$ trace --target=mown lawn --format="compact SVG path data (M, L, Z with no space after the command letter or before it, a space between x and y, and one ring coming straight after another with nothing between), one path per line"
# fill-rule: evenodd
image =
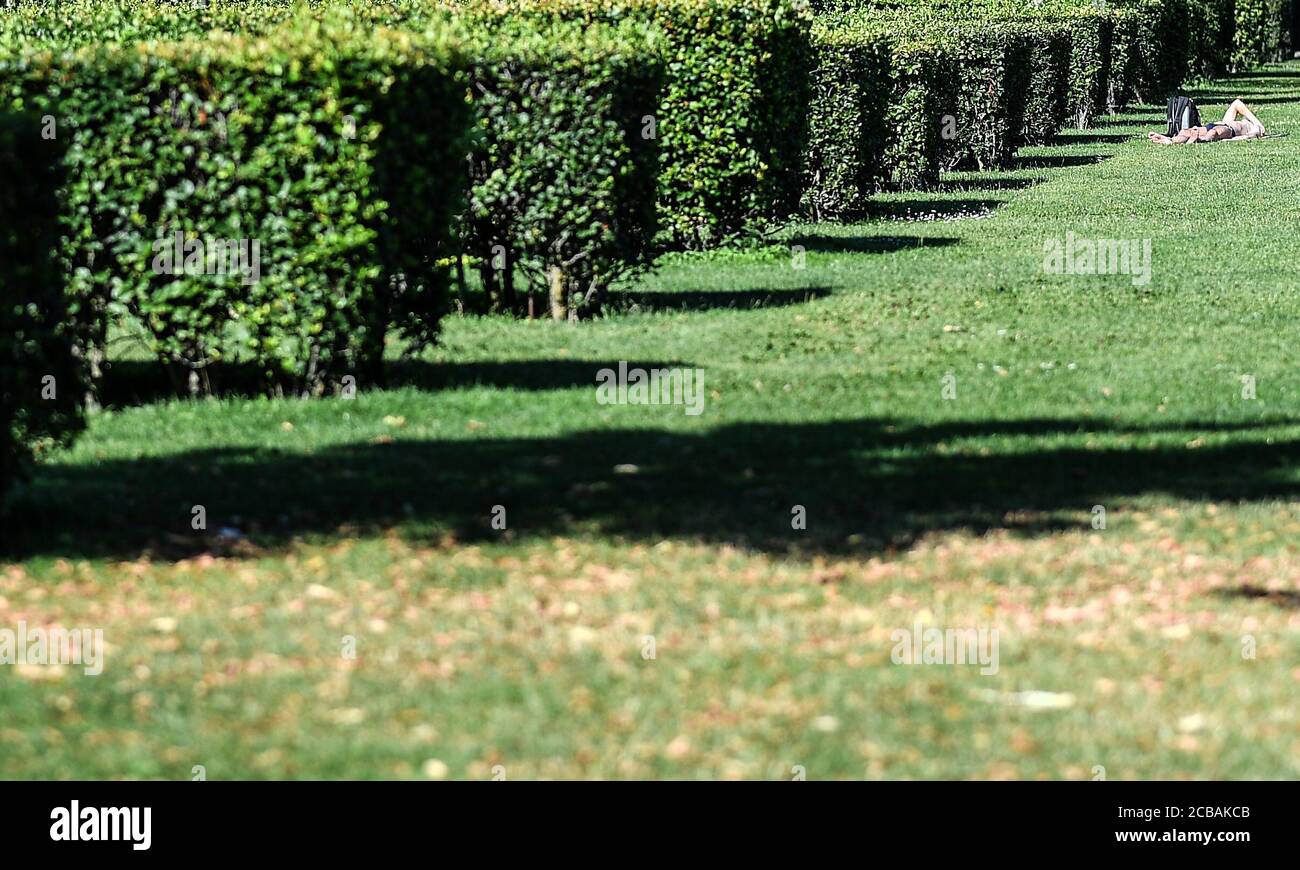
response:
M98 414L78 446L44 467L6 523L0 622L102 627L110 649L102 677L48 668L0 668L0 777L189 779L196 764L210 777L596 777L793 778L1027 778L1300 777L1300 195L1300 136L1173 150L1136 139L1162 112L1151 107L1025 154L1016 171L951 176L940 193L884 195L866 223L798 227L757 250L675 258L616 300L616 315L583 325L453 317L440 350L383 390L362 390L355 399L158 401L136 363L114 368L111 410ZM705 411L597 404L595 371L619 362L703 369ZM891 632L914 625L998 629L1000 667L893 665ZM1153 280L1043 273L1045 239L1151 239ZM1239 95L1275 130L1300 129L1300 65L1247 74L1196 92L1208 120ZM206 507L209 534L190 531L192 506ZM506 507L507 530L492 529L493 506ZM806 508L807 529L791 528L793 506Z

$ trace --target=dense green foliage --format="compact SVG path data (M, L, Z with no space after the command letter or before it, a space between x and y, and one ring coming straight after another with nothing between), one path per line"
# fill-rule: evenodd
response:
M660 170L658 201L661 226L670 245L691 248L707 247L740 235L754 233L796 212L802 192L810 65L809 18L789 0L511 0L507 6L531 17L560 17L584 22L630 20L659 32L665 75L661 100L647 115L653 115Z
M865 197L875 188L884 169L885 152L889 138L888 114L892 89L893 41L874 28L856 29L851 23L819 21L812 30L814 57L809 112L809 138L806 158L803 211L817 219L847 215L862 207Z
M788 0L216 0L191 7L157 0L74 0L68 3L21 2L0 11L0 108L49 117L58 147L58 185L56 249L62 304L42 308L45 326L74 349L83 377L99 382L109 327L126 317L143 327L151 353L168 366L178 392L212 392L231 363L250 364L266 390L319 395L350 374L378 383L387 340L413 353L435 342L453 274L474 268L492 310L562 317L599 312L614 283L648 269L661 247L701 248L769 232L796 211L822 219L854 215L882 188L932 188L945 170L1007 168L1020 147L1049 142L1066 123L1082 127L1137 100L1158 101L1190 80L1274 58L1289 45L1295 3L1281 0L820 0L811 7Z
M61 277L52 255L59 235L57 193L61 184L60 143L41 133L49 130L48 122L38 118L0 115L0 232L0 506L15 479L25 473L28 463L54 446L67 443L82 427L82 398Z
M1232 44L1232 63L1234 67L1243 68L1279 59L1285 50L1292 48L1288 17L1294 14L1294 8L1300 7L1294 0L1234 0L1235 16L1235 38Z
M942 156L947 141L954 133L958 77L955 58L949 46L931 34L907 39L895 44L892 57L893 84L886 122L889 133L884 159L885 179L889 184L905 189L926 188L938 183Z
M470 97L478 134L469 158L470 183L467 209L460 224L464 250L478 261L483 284L496 310L524 312L540 294L556 317L596 311L613 281L650 265L656 228L657 151L653 139L653 112L660 95L663 68L654 47L633 24L585 26L553 21L522 24L499 14L490 14L472 29ZM513 286L517 272L527 281L528 297L518 296Z
M1046 20L1041 22L1010 25L1028 44L1029 79L1022 124L1022 143L1030 145L1047 144L1063 127L1069 115L1071 75L1071 30L1065 22Z
M183 389L210 388L216 362L246 360L255 364L269 385L298 392L318 392L349 370L376 381L386 332L397 328L415 347L431 341L447 302L447 272L434 261L448 251L450 218L459 204L456 176L466 130L462 60L445 35L359 32L343 20L327 26L307 20L263 40L214 35L202 41L84 48L75 54L17 53L0 62L0 87L8 104L56 117L69 180L62 192L64 236L61 254L76 309L130 314L148 329L156 355L172 366ZM92 359L103 342L103 320L83 338Z
M1279 6L1272 7L1260 29L1271 41L1264 47L1239 26L1251 7L1226 0L1125 0L1109 5L1070 0L818 0L813 42L816 49L804 212L813 216L848 214L864 194L880 187L924 188L935 184L941 171L956 168L1006 166L1021 145L1047 143L1067 122L1086 129L1098 113L1119 111L1135 100L1159 102L1193 79L1222 73L1231 62L1251 64L1273 58L1287 37ZM883 70L869 60L883 53L891 55ZM845 130L855 115L867 129ZM878 97L890 96L882 108Z

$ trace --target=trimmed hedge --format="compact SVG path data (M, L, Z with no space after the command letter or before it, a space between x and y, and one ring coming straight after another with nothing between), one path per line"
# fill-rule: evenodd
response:
M290 20L300 8L294 0L204 0L203 4L170 2L166 0L60 0L52 3L45 0L19 0L0 9L0 54L15 54L38 49L63 50L160 40L173 41L202 37L213 29L246 35L260 35Z
M797 212L802 194L811 57L808 15L791 0L507 0L505 5L530 19L556 17L588 23L627 21L660 31L665 77L661 100L642 114L653 116L659 155L658 209L665 242L675 247L702 249L741 235L751 235ZM468 0L467 9L499 7L497 0Z
M886 183L900 189L917 189L931 187L938 183L947 136L954 128L958 81L954 57L948 45L932 35L903 40L894 46L892 64L894 75L891 102L887 120L891 134L886 144L884 161Z
M42 137L49 125L38 117L0 116L0 175L5 181L0 187L0 505L12 484L24 474L30 462L52 448L69 442L82 427L82 393L60 278L54 255L59 236L57 191L61 185L60 142Z
M955 129L957 78L948 40L930 28L907 29L911 19L906 13L886 13L870 10L832 12L818 16L811 35L816 61L813 74L814 98L809 107L809 142L804 213L812 218L843 216L857 211L876 187L921 188L937 182L944 149L943 135Z
M1048 143L1066 123L1068 115L1071 78L1071 30L1065 22L1045 19L1041 21L1017 23L1011 26L1028 44L1028 86L1023 114L1021 142L1028 145L1040 145Z
M809 133L802 212L817 220L844 216L860 210L882 176L890 129L886 119L890 106L895 41L875 28L863 28L860 21L819 20L812 29L812 43L815 57L809 111Z
M1161 102L1189 79L1222 74L1234 56L1247 56L1250 64L1275 57L1277 44L1284 44L1284 5L1292 0L1242 0L1273 5L1263 30L1275 41L1250 50L1242 46L1243 34L1234 39L1234 0L1112 0L1101 5L1082 0L821 0L815 5L824 10L871 10L878 15L906 14L928 19L1034 22L1037 27L1065 25L1070 32L1071 53L1068 93L1069 115L1078 126L1088 126L1095 111L1116 111L1134 100ZM1030 141L1042 136L1032 125L1027 134ZM1038 112L1031 106L1027 118L1032 122Z
M1067 109L1070 66L1069 31L1059 23L1032 24L944 14L933 11L899 12L867 10L822 15L812 34L819 61L814 74L818 100L810 108L809 188L804 210L813 217L843 215L862 207L863 197L881 184L905 188L930 187L943 170L968 167L994 168L1007 165L1016 149L1025 142L1045 141L1059 129Z
M950 126L951 135L943 139L941 168L946 170L967 168L988 169L1005 167L1024 140L1026 110L1031 80L1031 47L1022 29L995 22L972 20L933 25L943 33L956 70L957 92L954 124Z
M104 314L130 313L148 328L153 350L191 391L210 389L215 364L232 359L255 362L272 388L317 394L346 370L379 381L385 332L396 327L415 348L431 342L447 303L447 275L434 261L447 253L468 121L464 95L464 59L448 31L413 35L358 27L344 15L328 25L306 20L259 40L213 34L202 42L93 47L67 56L27 52L0 62L0 94L6 103L56 117L67 152L68 185L63 189L64 259L74 309L98 315L81 338L93 363L103 346ZM260 258L238 270L210 255L214 241L235 240ZM186 263L164 263L168 241L181 232ZM194 239L203 240L207 256L192 256Z
M1067 13L1064 18L1070 29L1070 66L1067 105L1067 115L1077 129L1089 129L1096 114L1106 111L1107 89L1113 62L1113 50L1114 22L1110 17L1095 11L1083 11L1076 13Z
M465 254L478 269L486 306L466 295L460 300L463 307L536 315L549 306L552 317L583 316L598 312L612 282L650 267L654 252L658 155L645 121L660 99L663 72L658 34L633 21L615 23L564 21L549 15L526 15L497 4L440 4L416 0L355 0L347 5L366 24L415 30L454 27L464 40L468 64L467 94L475 132L464 160L465 209L456 219L459 271Z
M660 96L663 70L653 40L631 22L611 27L559 22L523 22L497 14L477 21L471 37L470 99L478 133L469 157L469 197L461 228L464 250L477 259L482 280L495 310L534 313L534 296L548 297L552 317L597 313L612 281L650 267L656 230L657 154L647 120ZM515 272L523 274L529 291L526 300L514 293Z

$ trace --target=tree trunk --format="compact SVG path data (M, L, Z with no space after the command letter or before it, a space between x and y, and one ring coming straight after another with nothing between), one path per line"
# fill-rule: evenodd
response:
M550 312L553 320L566 320L568 316L568 290L566 277L562 269L557 266L553 266L548 269L548 278L550 302Z

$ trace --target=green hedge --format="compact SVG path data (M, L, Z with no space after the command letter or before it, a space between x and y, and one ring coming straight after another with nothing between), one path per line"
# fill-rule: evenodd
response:
M993 168L1007 165L1018 146L1027 141L1044 141L1058 130L1067 108L1070 65L1069 32L1058 23L1017 23L932 10L869 10L823 13L813 31L819 59L814 78L818 102L811 105L808 213L839 215L861 206L863 196L879 184L907 189L933 186L942 170L970 167Z
M1231 60L1234 68L1243 68L1278 60L1282 57L1284 48L1290 48L1288 16L1290 12L1288 0L1235 0L1235 38L1233 42Z
M943 33L956 70L957 98L952 135L944 137L941 164L944 170L969 168L986 169L1005 167L1024 140L1026 110L1031 80L1031 47L1022 29L996 22L967 20L957 23L931 25Z
M0 94L8 104L58 118L59 139L67 145L68 185L63 189L64 261L73 305L80 311L132 315L147 327L155 354L174 368L183 389L211 389L215 363L239 359L256 363L272 388L317 394L345 370L379 381L385 332L397 328L414 348L432 342L447 301L447 274L434 260L447 254L467 125L463 57L446 31L419 36L361 28L342 16L328 26L306 20L262 40L213 35L201 42L89 48L68 56L26 52L0 61ZM211 253L221 240L235 240L259 259L234 272ZM164 262L168 241L179 232L185 245L202 239L208 257L186 249L186 265ZM103 317L95 334L81 336L92 362L103 346Z
M548 297L552 317L596 313L612 281L650 266L657 227L656 198L658 159L649 119L660 97L663 69L654 41L632 22L611 26L556 22L525 22L490 14L473 27L470 96L478 135L471 151L468 205L461 226L464 249L478 262L483 283L496 309L522 313ZM514 284L516 272L527 281L528 298L516 294Z
M893 89L894 41L875 27L863 27L861 21L820 19L811 30L814 59L810 100L803 212L815 220L846 216L863 208L865 196L873 191L881 179L890 130L887 118Z
M41 48L61 50L160 40L180 40L200 37L214 30L251 35L263 34L292 18L299 5L293 0L209 0L181 3L164 0L11 0L0 11L0 53L14 54Z
M1080 127L1087 126L1097 111L1117 111L1133 100L1161 102L1191 79L1222 74L1230 66L1252 65L1275 58L1288 46L1286 19L1289 0L1113 0L1097 3L1087 0L818 0L815 6L824 11L869 10L878 15L914 15L923 19L1054 22L1069 29L1070 58L1067 92L1068 116ZM1034 127L1036 94L1030 94L1028 141L1041 137Z
M1026 113L1026 142L1034 144L1044 143L1067 122L1082 130L1090 127L1096 114L1106 111L1113 66L1113 43L1116 13L1110 9L1070 0L1041 0L1034 2L1019 0L977 0L973 5L963 2L958 6L968 14L980 15L1014 23L1021 28L1032 44L1031 86ZM948 2L945 9L958 5Z
M1065 22L1045 19L1009 25L1028 43L1028 86L1023 113L1021 143L1029 145L1039 145L1048 143L1064 126L1069 115L1071 75L1071 29Z
M887 122L890 135L885 147L884 174L887 184L900 189L917 189L931 187L938 182L946 142L945 135L954 129L958 79L955 59L948 45L934 36L919 35L894 44L892 58L893 84Z
M41 136L49 131L48 123L37 117L18 117L0 116L0 242L0 503L31 461L55 446L69 442L82 426L82 393L61 278L54 255L60 231L57 192L61 185L61 142Z
M666 78L659 104L643 113L654 116L660 171L658 205L665 242L677 247L705 248L740 235L753 234L797 211L802 194L810 68L809 17L793 0L506 0L506 6L530 17L557 17L591 23L628 20L659 31ZM472 0L469 7L501 5L494 0Z
M468 295L461 299L462 308L540 314L548 308L554 317L597 313L612 282L650 267L655 249L658 152L646 124L660 98L663 72L659 34L637 22L563 21L552 15L526 14L498 3L440 3L423 0L353 0L348 7L368 25L420 30L454 26L464 39L468 63L467 90L474 132L464 165L465 210L456 218L457 249L478 270L487 305Z
M1284 43L1284 51L1295 51L1300 50L1300 0L1289 0L1285 33L1287 37Z

